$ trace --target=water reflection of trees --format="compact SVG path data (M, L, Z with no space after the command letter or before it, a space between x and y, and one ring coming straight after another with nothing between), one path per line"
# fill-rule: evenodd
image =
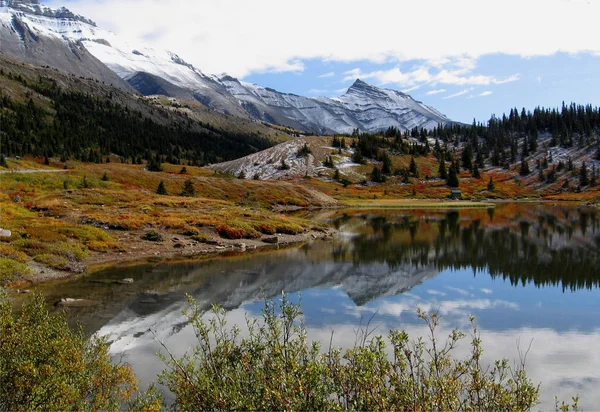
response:
M566 289L594 288L600 286L600 221L595 212L566 208L562 210L537 210L536 215L507 220L501 225L494 223L494 213L490 212L485 218L471 216L468 211L453 211L426 216L420 215L365 215L358 217L366 222L367 230L344 247L338 246L332 255L335 261L344 261L351 259L356 265L375 262L384 262L394 269L407 264L417 267L432 266L439 270L452 269L472 269L474 273L484 271L510 281L513 285L533 283L538 286L559 285ZM348 216L344 216L343 222L349 222Z

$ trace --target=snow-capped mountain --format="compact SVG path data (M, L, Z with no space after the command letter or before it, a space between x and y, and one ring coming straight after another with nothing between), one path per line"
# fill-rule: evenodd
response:
M98 30L93 22L82 17L74 14L64 8L56 10L40 5L38 1L28 1L0 0L0 53L39 66L49 66L77 76L94 78L132 92L134 91L128 84L91 53L78 39L93 31Z
M309 98L286 93L240 81L228 76L220 77L205 74L174 53L131 44L113 33L97 27L93 21L74 14L65 8L53 9L40 4L38 0L0 0L0 33L2 37L2 52L12 57L40 65L48 65L79 76L92 77L127 88L132 85L142 95L162 94L183 99L194 99L215 110L242 117L265 121L317 133L348 133L355 129L366 131L378 131L394 126L402 130L418 127L430 128L451 122L446 116L398 91L377 88L358 80L339 98Z
M398 91L378 88L357 79L342 97L332 99L323 97L317 98L309 98L291 94L281 93L275 90L244 82L225 76L221 81L242 104L250 114L262 120L285 124L281 117L291 119L301 124L302 129L319 133L351 133L355 128L370 132L384 130L391 126L404 130L416 127L430 129L441 123L445 124L451 122L446 116L405 94Z

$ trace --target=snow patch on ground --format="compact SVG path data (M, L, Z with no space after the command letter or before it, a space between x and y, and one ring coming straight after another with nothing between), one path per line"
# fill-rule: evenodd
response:
M246 179L250 179L257 178L261 180L291 179L306 176L315 176L321 165L311 153L307 157L298 156L298 154L306 142L303 138L298 138L293 140L279 144L273 147L260 152L249 155L240 159L209 166L210 169L228 173L238 176L243 172ZM289 168L287 169L282 168L283 161Z

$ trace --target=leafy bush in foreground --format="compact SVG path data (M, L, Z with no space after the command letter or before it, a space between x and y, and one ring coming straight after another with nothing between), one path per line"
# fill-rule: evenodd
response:
M405 331L391 330L386 340L381 336L370 338L367 330L358 344L347 351L332 347L323 352L319 342L309 342L299 306L289 303L284 294L279 314L272 301L267 301L260 320L247 319L248 335L242 338L239 327L227 328L224 309L213 306L213 315L207 322L201 318L201 311L190 297L192 308L187 314L198 338L198 345L193 354L177 359L172 356L162 358L168 366L159 379L176 395L177 408L183 410L382 410L527 410L538 403L539 387L530 381L522 364L513 370L506 359L498 360L489 369L481 365L482 352L478 329L472 319L471 352L465 359L454 359L450 354L465 335L455 329L445 340L439 340L434 333L439 321L437 314L418 313L431 332L428 339L411 341Z
M14 315L9 301L5 294L0 294L0 410L13 411L46 410L119 410L122 401L129 399L136 387L135 377L130 367L125 365L114 365L111 360L106 343L98 338L90 340L80 331L75 332L70 329L64 316L53 316L49 314L42 296L37 294L29 303L25 304L20 314Z
M202 312L192 300L192 309L188 315L198 338L198 346L192 355L177 359L172 356L162 358L167 367L158 379L176 395L174 410L405 410L419 411L440 410L528 410L538 402L539 390L527 377L522 364L513 371L504 358L485 370L481 365L481 344L477 327L473 324L471 353L464 359L453 359L450 354L464 334L455 330L443 342L436 338L437 315L418 312L431 331L428 340L410 341L405 331L389 331L389 346L381 335L370 339L370 330L363 330L357 345L347 351L331 347L324 353L318 342L308 342L299 306L289 303L284 295L278 314L272 301L267 300L261 320L247 320L249 336L242 338L238 327L227 328L224 309L214 306L212 318L206 322L201 319ZM164 408L162 396L154 384L134 399L130 397L137 387L130 366L111 363L105 340L88 340L79 329L76 333L70 329L63 315L49 315L42 295L35 295L18 316L14 314L6 294L0 293L0 410L118 410L126 406L130 410L157 411ZM556 410L568 411L570 406L556 401ZM573 409L577 410L577 398L573 398Z

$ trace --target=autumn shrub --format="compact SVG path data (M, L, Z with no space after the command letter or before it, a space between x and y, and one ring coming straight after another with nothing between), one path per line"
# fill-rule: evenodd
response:
M25 263L28 259L26 254L17 250L15 250L12 246L8 245L4 245L0 244L0 258L6 258L11 259L21 263Z
M320 342L308 341L300 307L289 302L284 295L278 310L272 301L267 301L260 319L246 319L248 333L242 337L239 326L227 327L224 309L214 305L211 317L204 318L201 310L190 297L191 308L187 313L198 340L196 349L180 358L162 357L167 366L158 380L176 396L176 408L182 410L403 410L421 411L442 410L528 410L538 403L539 389L527 376L523 363L511 368L507 359L497 360L488 367L481 360L482 351L479 331L473 320L470 338L471 351L464 359L453 358L453 351L466 334L454 329L446 339L440 339L435 332L440 320L436 314L418 313L431 332L428 339L411 340L405 331L391 330L387 337L369 337L372 331L362 330L355 346L347 350L330 347L323 352Z
M277 233L290 234L296 234L300 233L304 230L303 229L300 225L289 222L278 222L275 226L275 230Z
M108 241L112 240L111 236L101 229L93 226L87 225L78 225L80 226L62 227L57 229L57 232L71 238L79 240L86 242L93 241Z
M229 239L254 238L260 237L260 233L249 223L239 220L232 220L226 224L222 224L217 227L217 232L221 237Z
M271 235L276 233L276 231L275 227L271 224L265 223L261 223L258 228L258 229L261 233Z
M4 257L0 257L0 285L3 285L12 282L16 280L20 277L28 274L32 272L25 263L9 258Z
M43 296L37 294L24 306L19 314L14 314L6 294L0 294L0 410L13 411L52 410L119 410L123 401L128 400L137 388L134 375L130 367L124 364L114 364L111 360L105 340L96 338L88 339L81 330L72 330L68 325L64 315L49 315Z
M62 256L58 256L53 254L48 253L44 253L35 256L34 259L36 261L44 264L56 269L63 270L68 268L70 263L68 259Z
M238 227L234 227L226 225L221 225L217 227L217 233L222 237L228 239L241 239L247 236L247 232L243 229Z
M199 234L192 235L191 238L193 240L202 243L206 243L211 241L212 240L212 236L203 233L199 233Z
M104 252L113 249L118 249L119 247L117 243L111 240L107 241L101 240L91 240L86 243L86 245L88 249L93 251Z

